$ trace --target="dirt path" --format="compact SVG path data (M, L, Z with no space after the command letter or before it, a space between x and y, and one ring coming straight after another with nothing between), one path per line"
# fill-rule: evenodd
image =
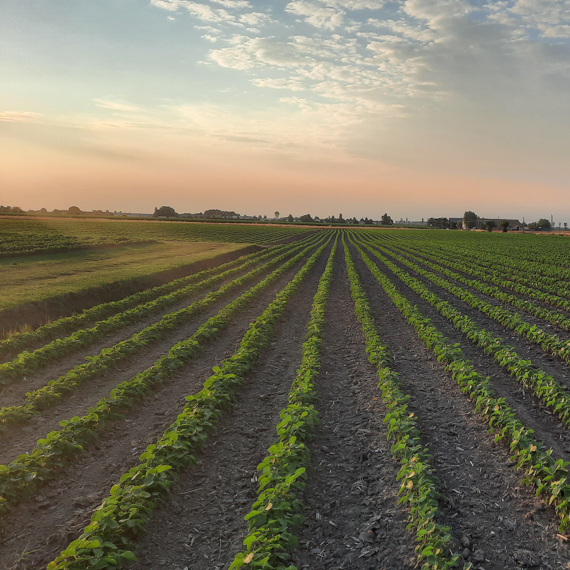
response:
M554 509L545 507L530 489L521 487L521 476L510 467L508 448L502 444L495 444L491 435L487 434L487 426L474 411L471 401L460 392L456 383L423 345L412 328L382 290L354 249L353 256L374 312L380 335L396 358L393 369L401 375L405 392L410 394L409 408L417 415L423 439L432 454L435 473L440 482L439 488L443 496L441 522L451 527L456 552L463 554L465 560L473 561L475 568L502 570L518 568L535 564L543 568L565 568L570 559L567 547L556 535L558 523ZM407 287L402 286L401 291L424 312L425 308L419 297L412 295ZM433 314L435 324L444 334L448 332Z
M221 335L217 342L210 344L201 355L182 370L175 379L154 395L150 396L123 422L118 422L113 429L107 430L96 444L89 446L70 467L62 471L59 477L44 485L39 496L14 508L11 512L0 518L0 568L10 568L24 550L31 553L16 568L37 568L50 561L72 540L77 537L89 521L92 509L100 504L101 497L108 493L111 486L120 475L138 463L138 458L148 444L154 442L172 422L185 404L185 396L197 392L211 372L211 368L233 352L251 321L255 319L286 283L288 279L284 277L253 306L236 318L227 333ZM300 299L308 298L307 283L314 283L318 277L315 272L324 269L324 252L292 304L293 308ZM308 311L292 311L308 321Z

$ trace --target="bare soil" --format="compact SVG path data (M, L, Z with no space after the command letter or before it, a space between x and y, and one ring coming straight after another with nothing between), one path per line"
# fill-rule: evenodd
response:
M409 570L416 568L415 535L406 529L408 511L398 503L398 463L392 458L384 421L386 411L376 384L376 371L368 361L362 331L355 315L341 249L337 254L327 309L321 369L316 385L320 423L309 445L312 465L304 495L306 521L295 531L300 541L290 560L300 570ZM445 369L425 347L352 248L353 257L371 306L380 335L395 358L393 369L399 373L404 391L410 395L409 408L418 418L423 443L430 451L440 497L440 522L450 527L453 551L477 570L570 569L568 538L558 533L557 514L521 482L523 476L513 469L506 444L493 442L493 435ZM140 558L130 569L163 568L170 570L220 570L229 566L248 531L244 517L257 497L257 466L276 437L275 426L298 367L312 300L327 259L324 252L278 325L274 337L240 391L234 406L223 415L218 429L197 456L198 464L180 472L179 484L168 501L157 508L135 554ZM111 428L33 498L0 517L0 569L41 569L82 532L92 513L120 475L136 464L146 445L155 441L183 408L185 395L198 391L214 366L233 352L250 322L262 311L285 282L284 278L247 310L175 378ZM480 372L490 376L495 390L506 399L527 426L566 460L570 459L568 432L500 368L384 267L385 274L445 335L459 344ZM69 414L96 398L97 381L59 408ZM31 442L50 427L49 410L43 419L22 429L22 441ZM135 372L156 356L154 349L115 374L114 382ZM540 362L552 370L566 373L566 368L544 355ZM467 311L463 305L449 296L451 304ZM183 334L190 334L195 321ZM518 347L532 351L521 342Z

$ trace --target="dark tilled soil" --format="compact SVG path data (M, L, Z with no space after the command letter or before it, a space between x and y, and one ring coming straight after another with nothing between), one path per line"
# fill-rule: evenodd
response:
M6 464L22 453L27 451L33 447L38 438L38 429L44 435L50 431L58 429L60 421L85 412L98 401L109 393L116 385L153 365L159 357L168 352L175 343L188 338L195 333L201 324L246 290L265 277L261 276L255 281L241 287L232 294L216 302L205 311L189 318L187 322L154 343L149 344L141 353L136 353L116 366L82 384L76 394L43 411L26 424L18 424L9 427L0 440L0 464ZM267 305L278 290L282 288L300 266L300 262L263 293L253 306L245 308L245 315L256 315L254 307ZM232 333L240 319L232 323L229 331L221 331L216 343ZM70 368L61 362L61 372L64 374ZM45 377L43 382L38 382L39 386L44 385L51 377ZM14 404L22 404L22 399L14 400ZM2 405L9 405L3 398Z
M200 390L212 367L233 353L250 322L260 315L275 295L277 286L263 305L259 302L234 320L234 333L205 348L201 356L193 361L159 392L149 397L129 415L126 421L117 423L114 429L108 429L96 444L88 446L72 465L61 472L57 478L44 485L36 497L16 507L0 519L0 568L12 568L23 552L29 552L15 567L20 570L39 568L57 556L71 540L75 539L89 522L92 511L122 474L138 463L138 458L148 444L155 442L185 405L185 397ZM316 283L326 264L325 251L291 304L301 308L290 312L283 318L284 338L295 339L297 333L291 330L291 319L299 319L306 324ZM278 374L282 366L270 361L269 369ZM253 471L268 445L264 445L253 465ZM259 392L255 391L256 402L260 403ZM298 363L298 358L291 357L295 367ZM305 332L301 332L300 343L304 340ZM276 411L284 407L277 402ZM283 399L289 389L285 386ZM280 284L282 289L285 279Z
M430 318L438 329L453 342L459 342L466 357L472 361L479 372L490 377L492 386L499 396L504 397L509 405L517 414L523 424L534 430L537 438L553 449L556 457L561 457L567 462L570 458L570 430L560 424L557 418L536 398L519 384L488 355L468 339L430 305L410 289L386 267L386 273L397 287ZM513 347L522 358L529 359L542 369L546 371L563 384L567 383L565 365L557 366L553 358L518 337L514 337L499 323L486 316L409 269L409 273L424 283L428 288L461 312L465 313L480 326L500 337Z
M10 309L0 311L0 335L26 325L36 328L46 323L105 302L118 300L134 293L170 282L175 279L208 269L233 260L237 258L260 250L261 246L251 245L240 249L173 269L143 277L121 282L111 283L101 287L88 289L84 291L58 296L39 302L29 303Z
M566 568L570 558L565 540L557 537L558 522L554 509L545 507L531 490L521 485L521 475L513 470L509 462L509 452L506 445L494 443L493 436L487 433L487 425L474 411L472 402L461 393L456 383L423 345L412 328L382 290L357 253L353 251L354 259L370 299L380 334L395 357L394 369L400 374L404 389L410 396L409 408L417 415L423 440L433 457L433 464L443 498L441 523L450 526L454 544L454 552L462 554L464 559L475 563L474 568L503 570L523 567ZM413 296L408 288L402 284L401 291L424 312L420 297ZM440 324L434 318L434 323L441 331Z
M312 468L305 493L306 521L298 533L300 546L292 559L297 568L317 570L350 569L410 569L415 566L414 537L406 528L407 511L397 505L399 484L396 478L400 466L391 457L386 427L383 423L385 409L378 389L375 369L368 361L361 327L356 317L343 261L336 266L327 308L321 371L316 385L318 400L316 404L320 421L315 438L310 444Z
M328 306L320 374L317 383L320 424L310 444L312 463L305 492L306 522L296 531L300 541L291 561L300 569L331 570L346 569L411 570L416 564L414 533L406 530L407 509L397 503L399 465L392 459L383 421L385 414L373 367L367 361L361 329L354 312L341 251L338 252ZM396 358L393 365L410 397L409 406L418 418L423 444L429 448L440 494L440 522L451 528L452 550L473 563L474 570L570 569L570 555L565 537L558 535L556 513L520 484L522 477L510 465L508 448L502 442L496 443L470 402L418 338L353 249L354 260L369 297L380 335ZM235 406L223 415L218 430L198 457L198 464L183 471L171 500L157 509L137 552L139 560L132 568L201 569L227 569L248 531L244 517L257 497L256 467L276 438L275 426L300 360L312 298L327 258L324 253L278 325L274 338L238 395ZM174 380L108 431L55 480L43 486L39 495L0 518L0 568L34 569L43 567L82 532L93 511L122 473L134 465L146 445L156 440L184 405L184 395L198 391L213 365L233 352L248 323L265 308L259 301L254 310L246 311ZM459 342L480 371L491 375L496 391L503 391L523 421L564 448L558 423L540 411L529 394L523 395L511 379L386 269L387 276L452 340Z
M239 550L247 532L247 524L244 518L257 496L257 466L267 454L267 450L277 439L275 427L279 420L279 412L286 406L288 394L301 359L302 345L305 339L312 301L324 264L321 264L303 286L302 294L291 302L295 309L288 311L278 327L275 337L241 391L233 409L221 420L217 435L211 438L203 453L199 454L197 466L186 470L181 476L180 485L173 500L158 510L149 526L147 536L136 553L140 561L134 567L138 569L159 567L213 570L227 568Z
M87 357L97 355L104 349L113 346L139 332L143 329L161 320L165 315L173 313L190 305L195 301L204 297L210 292L215 291L233 280L245 274L254 268L249 268L211 287L199 291L174 305L148 316L109 334L99 341L50 361L42 368L29 374L24 377L13 382L0 390L0 405L5 406L20 405L24 396L27 392L43 387L50 380L64 375L73 367L85 363ZM211 307L209 313L214 314L230 300L238 296L261 280L276 268L271 268L256 279L236 289ZM166 336L174 338L183 327L182 324L177 331L172 331ZM194 317L200 319L201 315L189 318L190 323ZM31 353L35 349L31 347L26 350ZM39 348L47 343L43 343L35 347ZM173 345L167 338L167 344ZM60 338L68 337L69 333ZM162 342L166 337L157 341ZM152 349L152 344L148 347Z

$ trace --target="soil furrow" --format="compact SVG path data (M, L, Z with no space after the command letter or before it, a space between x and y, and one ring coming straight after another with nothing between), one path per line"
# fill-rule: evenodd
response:
M354 258L378 325L380 335L397 359L392 368L401 375L404 391L410 394L409 408L417 415L423 439L433 457L432 465L440 482L441 523L450 526L457 552L462 553L464 560L474 562L475 568L503 570L535 565L544 568L564 568L570 559L566 545L557 538L558 521L553 508L547 507L535 496L532 490L521 485L521 476L510 467L508 449L503 443L495 444L485 422L474 412L473 405L460 391L456 383L423 345L412 328L389 299L361 260L359 254L352 248ZM406 297L424 312L425 303L405 286L385 270ZM447 330L437 317L425 310L426 316L433 317L434 325L447 336Z
M437 270L438 265L434 265L427 266L420 263L420 267L433 272L440 277L450 282L454 285L462 288L479 297L491 305L502 307L512 312L518 312L522 317L526 321L541 328L550 333L559 335L562 338L570 338L569 332L541 318L532 315L509 304L506 304L499 300L461 282L447 276ZM541 307L563 315L568 316L564 309L547 304L530 297L524 296L509 289L499 287L501 291L523 300L528 300ZM465 274L469 279L485 282L485 281L473 275ZM408 258L412 263L418 263L417 260ZM461 274L462 272L449 268L453 271ZM400 251L396 251L397 255L402 255ZM488 285L495 286L494 284L489 282Z
M184 300L153 315L142 318L137 322L110 334L99 341L49 364L44 368L32 374L28 374L26 378L15 382L0 390L0 405L5 406L20 405L25 393L42 387L50 380L64 375L72 368L77 365L84 364L86 357L95 355L105 348L109 348L139 332L146 327L158 322L166 315L177 311L188 306L195 301L204 297L211 291L216 291L224 285L255 268L250 268L236 274L223 281L196 293ZM263 276L235 290L232 294L236 296L259 281L271 271L269 269Z
M234 352L250 322L260 314L291 277L289 273L289 279L284 277L252 307L237 317L224 335L220 335L220 341L206 346L202 354L177 374L176 379L148 398L122 422L103 433L97 443L89 446L73 464L41 489L41 496L18 506L0 519L0 568L11 568L25 549L29 554L14 567L19 570L37 568L55 558L88 524L93 510L121 475L139 462L139 457L149 443L153 443L173 421L184 406L186 396L200 390L205 379L210 376L212 367ZM245 404L250 406L248 414L254 417L260 410L267 394L267 403L273 402L272 387L275 382L282 386L282 398L286 399L290 381L283 384L281 370L290 366L292 371L291 381L300 358L289 354L289 345L296 342L300 353L313 295L326 262L326 252L323 253L304 283L279 327L281 342L276 344L276 353L269 352L262 358L264 372L258 374L262 382L269 382L268 389L260 394L260 387L253 381L244 387L250 395L241 398L236 410ZM252 456L252 466L248 473L249 479L273 438L267 422L260 422L267 430L267 442L262 442L258 455ZM270 415L276 424L276 415L284 402L275 397L275 410ZM255 430L244 435L255 443L258 436ZM222 456L218 463L232 466L233 462ZM223 439L224 424L220 423L219 439ZM243 451L237 446L233 453L236 458ZM193 468L188 470L187 475L193 481ZM216 449L219 445L211 443L207 449ZM235 519L244 520L242 513ZM251 484L251 492L255 493L255 486ZM233 427L228 436L234 437ZM241 533L235 537L239 544ZM283 360L279 353L285 350ZM204 506L198 505L198 514Z
M39 436L43 437L51 431L59 429L59 421L78 415L83 415L103 397L110 393L115 386L153 365L160 356L167 353L174 344L189 337L208 319L246 290L253 286L264 278L265 274L254 281L241 287L231 295L220 300L203 312L190 318L187 323L168 334L157 342L150 345L119 364L103 375L99 375L85 382L73 396L63 399L61 404L46 409L32 419L27 425L10 425L0 440L0 464L7 464L21 454L33 448ZM245 308L244 313L251 316L256 314L255 308L259 303L267 305L274 296L289 280L301 266L302 261L300 261L261 295L254 305ZM243 322L240 315L236 322ZM221 331L220 336L225 336L225 332Z
M343 260L336 265L329 296L324 334L321 370L316 384L317 402L320 424L310 445L312 467L305 492L306 520L298 533L299 548L292 558L298 569L326 570L341 569L410 569L415 566L414 537L406 528L407 511L397 505L399 484L396 478L399 467L391 456L386 427L382 422L386 412L379 391L374 367L368 362L363 334L355 314Z
M505 398L508 404L515 412L524 425L534 430L538 439L554 449L556 456L566 460L570 460L570 430L560 424L559 420L534 396L514 379L489 355L469 340L430 305L410 289L387 269L387 275L403 294L419 307L422 312L432 320L438 329L453 342L459 342L466 357L472 361L479 372L491 378L491 385L498 395ZM466 314L479 325L499 336L516 350L520 357L532 360L534 364L553 375L554 378L564 384L568 385L567 377L555 365L539 348L536 354L532 354L528 347L521 347L517 338L505 335L506 329L497 330L501 325L409 269L395 262L402 269L406 270L452 306Z

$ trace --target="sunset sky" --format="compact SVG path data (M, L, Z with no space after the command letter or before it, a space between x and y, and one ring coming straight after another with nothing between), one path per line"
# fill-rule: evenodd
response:
M392 2L384 0L0 0L0 204L26 208L79 208L150 212L157 206L168 205L183 213L217 208L252 214L337 215L378 218L386 211L395 219L462 215L468 208L483 216L515 217L529 221L553 215L556 222L570 221L570 0L409 0Z

